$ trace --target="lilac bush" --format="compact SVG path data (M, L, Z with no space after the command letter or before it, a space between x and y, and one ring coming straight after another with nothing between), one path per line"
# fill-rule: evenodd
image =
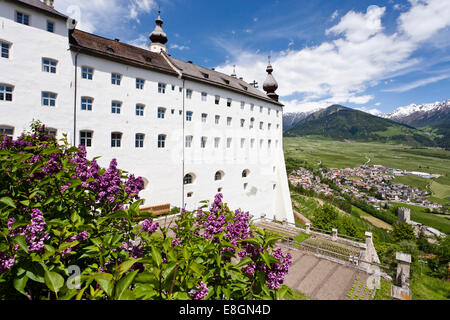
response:
M70 147L64 139L59 143L53 136L45 134L45 127L35 122L32 133L23 134L15 140L0 135L0 285L0 299L90 299L94 300L125 299L182 300L229 299L282 299L281 286L292 262L291 255L273 247L278 239L252 226L250 213L242 210L232 210L224 203L222 194L216 195L210 206L205 205L192 212L182 210L176 222L168 227L161 227L150 214L140 211L139 192L144 188L142 178L126 174L118 168L118 163L114 158L107 168L101 168L96 160L87 160L85 147ZM82 272L80 288L68 287L65 282L69 276L68 266L77 265Z

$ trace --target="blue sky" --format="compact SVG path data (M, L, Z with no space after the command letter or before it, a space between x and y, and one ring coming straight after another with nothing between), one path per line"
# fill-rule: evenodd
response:
M450 98L450 0L406 0L402 1L386 0L282 0L278 1L260 0L229 0L225 1L209 0L55 0L56 8L80 21L79 28L105 37L114 38L145 48L149 42L148 35L154 29L158 6L161 6L164 28L169 38L169 53L175 57L207 67L213 67L230 74L235 64L237 74L249 82L255 80L262 84L266 74L267 57L271 54L275 77L279 83L279 92L288 112L309 110L335 103L372 112L390 112L401 106L442 101Z

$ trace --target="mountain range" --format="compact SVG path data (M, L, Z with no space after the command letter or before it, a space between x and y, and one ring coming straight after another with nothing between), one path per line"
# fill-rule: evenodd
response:
M437 146L450 148L450 100L442 102L438 102L433 104L413 105L398 108L393 113L374 115L358 110L339 105L333 105L327 108L310 112L288 113L283 116L285 137L316 135L341 140L345 139L363 141L375 141L407 144L417 146Z

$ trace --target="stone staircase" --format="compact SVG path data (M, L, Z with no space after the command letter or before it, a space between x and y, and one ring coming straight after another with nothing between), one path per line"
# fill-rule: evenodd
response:
M285 251L290 252L293 258L293 263L287 276L284 284L293 289L315 300L365 300L372 299L374 295L374 290L369 293L368 287L366 290L365 282L368 278L368 274L348 266L325 259L320 258L308 252L295 249L291 247L284 247Z

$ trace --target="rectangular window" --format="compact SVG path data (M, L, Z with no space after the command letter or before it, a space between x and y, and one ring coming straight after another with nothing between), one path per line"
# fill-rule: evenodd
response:
M120 114L121 112L121 107L122 103L117 101L113 101L112 104L112 109L111 109L113 114Z
M144 112L145 106L143 105L137 104L136 107L136 116L142 117L144 116Z
M251 148L254 148L255 139L251 139Z
M216 149L220 147L220 138L216 137L214 143Z
M57 133L57 129L49 128L45 128L44 133L47 135L51 135L56 137Z
M215 117L215 123L217 126L220 122L220 117L221 116L217 115Z
M111 76L111 83L114 85L116 85L120 86L121 84L121 79L122 75L116 73L112 73Z
M192 97L192 90L191 89L187 89L186 92L186 97L187 99L191 99Z
M192 144L193 136L186 136L185 147L187 148L191 148L192 146Z
M263 141L261 138L260 143L260 148L264 147L263 146Z
M136 89L138 89L142 90L144 87L145 80L137 78L136 81Z
M250 104L250 111L252 111L253 113L254 109L254 104Z
M9 137L9 138L13 138L14 130L14 128L13 127L5 126L1 126L0 129L0 136L3 135L5 135Z
M192 118L193 112L188 111L187 113L186 111L186 121L192 121Z
M175 85L172 85L171 87L173 92L174 90L175 92L175 87L176 89Z
M111 136L111 147L114 148L120 148L121 146L122 133L112 133Z
M263 111L263 107L261 105L260 107L260 113L264 112Z
M244 148L245 144L245 138L242 138L241 141L241 148Z
M201 140L201 148L206 148L207 138L208 137L202 137Z
M145 135L143 134L136 134L135 137L135 147L138 148L143 148L144 146L144 141Z
M245 103L243 100L241 103L241 108L243 111L245 107Z
M263 131L263 124L265 123L261 122L260 123L259 127L261 131L262 129Z
M158 148L165 148L166 136L167 135L159 135L158 138Z
M165 118L165 114L166 110L165 108L158 108L158 113L157 115L158 119L163 119Z
M240 126L243 128L245 125L245 119L241 119L240 122Z
M27 14L20 12L16 12L16 22L26 25L29 25L30 23L30 16Z
M202 116L202 122L205 123L206 123L207 119L207 114L203 113Z
M43 58L42 61L42 70L43 72L52 73L56 73L56 68L57 62L58 61L47 58Z
M271 129L272 124L270 122L268 125L268 130L272 130Z
M231 117L227 117L227 126L231 126L232 122L232 118Z
M83 79L92 80L93 78L93 68L88 67L84 66L82 68L82 77Z
M8 59L10 55L9 50L10 52L10 44L6 42L2 41L0 41L1 51L1 57L4 58Z
M55 29L55 25L54 22L50 21L47 21L47 31L53 33L54 33Z
M227 147L228 149L231 148L232 140L232 138L227 138Z
M268 148L271 148L271 142L273 141L269 140L268 141Z
M87 147L91 147L92 145L92 135L93 135L91 131L80 131L80 145Z
M162 83L158 83L158 93L160 93L165 94L166 86L166 84Z
M276 116L279 117L279 110L276 111Z
M92 111L93 99L89 97L82 97L81 100L81 110L90 111Z
M42 92L42 105L45 106L55 107L56 105L56 98L57 94L50 92Z
M232 103L232 99L230 98L228 98L227 101L227 107L231 107Z
M220 104L220 96L216 95L215 98L215 104L218 105Z
M202 92L201 97L202 97L202 101L207 101L207 93L206 92Z
M271 109L269 107L268 109L268 115L272 114L271 113Z
M0 84L0 101L12 101L12 97L13 87L8 85Z

